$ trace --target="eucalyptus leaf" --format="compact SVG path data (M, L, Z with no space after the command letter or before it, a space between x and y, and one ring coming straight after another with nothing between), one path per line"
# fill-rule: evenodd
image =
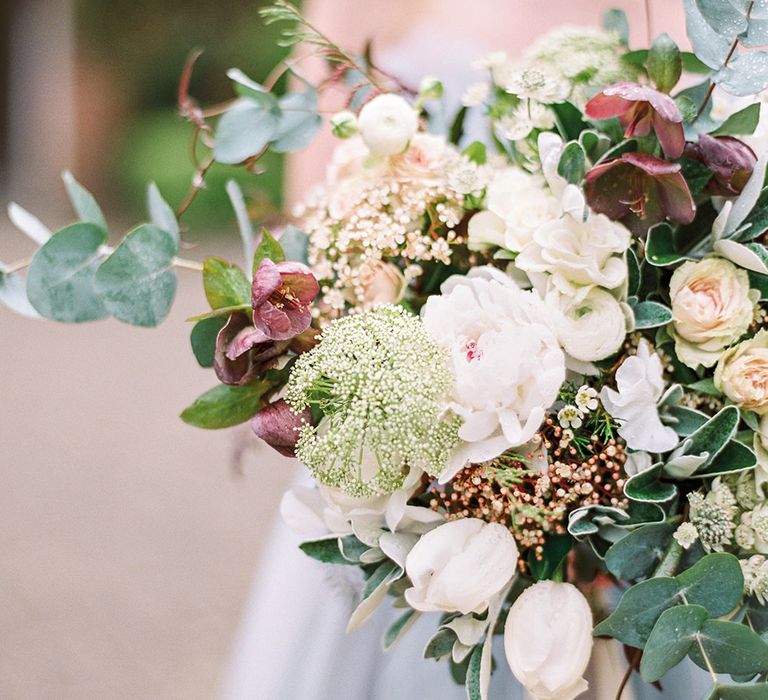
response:
M108 312L94 288L94 276L101 259L101 249L107 239L106 229L89 222L81 222L66 227L58 232L36 252L30 265L27 280L27 294L30 302L36 311L46 318L69 323L96 320L107 316Z
M625 12L619 9L609 9L603 14L602 23L605 30L615 32L619 37L622 43L626 46L629 40L629 24Z
M284 96L279 101L281 113L274 135L272 145L273 150L279 153L286 153L298 151L308 146L322 125L322 120L318 112L317 95L313 88L303 93L296 93Z
M680 605L669 609L662 613L653 627L640 662L640 672L643 679L650 683L657 681L685 658L696 641L696 636L708 616L707 609L697 605Z
M692 646L689 656L695 663L705 670L711 666L716 673L743 674L753 674L768 671L768 644L747 626L739 623L721 620L706 620L697 635L698 644Z
M663 557L669 545L675 527L668 523L658 523L645 525L636 529L614 543L608 550L605 556L605 562L609 571L619 579L630 580L649 576L656 567Z
M20 275L16 273L4 273L2 264L0 262L0 304L4 305L14 312L27 318L40 320L41 316L30 303L27 295L26 280Z
M7 212L9 218L16 228L26 235L39 246L44 245L50 238L52 234L49 228L42 223L38 218L22 207L14 202L12 202L8 205Z
M69 197L72 205L80 221L93 223L98 226L106 232L108 230L106 221L102 211L92 194L77 181L69 171L65 171L62 176Z
M180 237L180 231L178 222L175 214L172 208L162 196L156 184L152 181L147 188L147 206L151 223L160 228L170 233L178 245Z
M227 181L225 188L236 216L239 231L241 237L246 264L245 269L250 271L252 267L255 250L255 238L253 229L243 195L242 191L237 181L231 179Z
M710 68L717 69L721 67L730 49L733 37L725 36L717 31L711 24L711 18L706 17L700 8L700 0L684 0L687 33L697 57ZM723 5L720 0L713 0Z
M279 243L283 251L286 260L299 262L307 264L308 258L308 248L309 238L306 234L291 224L288 224L283 231L279 239Z
M682 594L688 603L700 605L706 609L711 617L719 617L732 611L739 603L743 595L744 579L739 561L735 556L725 553L712 553L705 556L690 568L677 575L676 579L683 587Z
M268 382L260 381L255 383L239 386L219 385L201 395L195 402L181 413L181 417L186 423L200 428L211 429L217 429L229 427L245 422L251 418L258 412L262 395L268 387Z
M177 248L177 242L170 233L151 224L144 224L129 233L113 252L99 267L94 276L94 286L108 311L117 319L133 325L149 327L157 326L169 313L175 295L177 282L175 272L172 267Z
M242 99L237 102L221 117L216 132L216 140L214 152L217 161L226 164L237 164L257 155L276 137L279 121L279 115L249 99Z
M741 96L757 95L768 87L768 51L752 51L738 54L730 60L728 64L719 71L716 78L719 87L732 95Z
M233 68L228 70L226 74L234 83L235 90L240 97L248 98L263 108L276 113L279 113L278 99L274 97L266 87L250 79L244 72L237 68Z

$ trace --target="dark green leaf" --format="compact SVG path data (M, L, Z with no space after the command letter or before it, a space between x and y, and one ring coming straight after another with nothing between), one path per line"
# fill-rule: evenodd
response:
M581 145L576 141L570 141L564 148L558 164L557 171L566 181L572 184L576 184L581 181L584 175L586 167L586 155Z
M630 477L625 484L624 492L627 497L635 501L657 503L663 503L672 500L678 492L675 485L667 482L663 482L659 480L664 464L658 463L648 469Z
M747 626L740 623L720 620L707 620L702 625L698 638L704 653L698 644L692 646L689 657L699 666L704 669L708 668L707 659L716 673L742 674L752 674L768 671L768 644ZM703 656L705 652L707 660Z
M664 556L675 528L669 522L645 525L631 532L613 544L605 555L607 569L619 579L630 580L649 576Z
M248 303L229 307L224 307L212 310L212 311L197 315L186 319L189 322L196 322L217 317L228 316L233 313L242 312L252 312L252 307L251 302Z
M722 392L717 389L712 378L706 378L686 385L688 389L694 392L718 397L722 396Z
M649 264L656 266L664 266L671 265L686 259L685 255L677 250L674 234L670 224L662 223L651 228L648 233L646 245L646 259Z
M704 74L709 73L711 69L697 57L694 53L685 51L686 52L681 52L681 56L683 65L683 69L687 72Z
M349 535L339 539L339 548L346 561L352 563L359 564L361 563L360 559L363 553L367 551L369 547L360 541L353 535Z
M181 417L188 424L207 429L216 429L230 427L245 422L254 416L259 410L261 397L269 385L265 382L261 381L256 383L240 386L219 385L201 395L194 403L182 412Z
M196 359L201 367L208 368L213 367L216 341L218 333L225 324L227 320L227 316L220 316L201 320L196 323L192 330L190 338L192 349Z
M676 579L684 588L682 592L687 602L705 607L712 617L719 617L732 611L739 603L743 595L744 579L738 559L733 555L725 553L712 553L704 557L693 566L678 575Z
M317 540L303 542L299 546L302 551L309 556L319 561L328 564L347 565L351 564L348 560L344 558L340 550L338 537L330 537Z
M708 478L724 474L746 470L755 466L757 462L756 454L747 446L736 440L729 440L720 452L704 466L699 468L692 476L692 478Z
M761 682L752 684L741 683L737 684L718 684L708 700L766 700L768 697L768 683Z
M102 211L92 194L79 183L72 175L69 171L65 171L62 176L64 181L67 192L72 205L80 221L92 223L98 226L106 232L108 230L106 221Z
M550 105L551 109L555 112L555 116L567 139L577 141L582 131L589 129L589 125L583 120L581 111L572 104L568 102Z
M477 645L472 652L470 657L466 675L465 686L468 700L481 700L482 696L481 691L481 662L483 649L482 645Z
M484 142L478 141L472 141L461 153L469 159L469 160L479 165L484 165L487 160L487 148Z
M756 272L748 271L751 289L755 289L759 291L761 300L768 300L768 275L764 275Z
M654 40L649 51L647 66L649 75L655 84L658 90L668 93L677 83L682 73L682 61L679 49L677 45L668 34L663 33Z
M662 415L664 422L675 430L678 435L688 437L705 423L708 419L707 415L697 410L688 408L680 405L668 406Z
M203 283L206 297L212 309L217 309L248 304L251 298L251 285L244 273L237 265L229 263L219 258L209 257L204 260Z
M393 562L386 560L380 564L366 581L363 592L363 599L367 598L373 594L380 586L385 585L399 578L402 574L402 570L398 565Z
M450 127L448 137L449 142L453 144L458 144L464 133L464 123L468 109L466 106L462 106L457 113Z
M595 636L606 635L617 639L628 645L640 648L644 646L659 616L666 610L678 604L680 600L679 596L682 586L675 579L667 577L656 577L637 584L624 593L616 609L611 615L596 626L593 632Z
M639 330L658 327L668 324L672 319L672 313L669 308L657 302L649 301L644 301L632 307L635 318L635 327Z
M705 453L709 455L707 461L701 466L702 470L725 446L735 433L740 418L738 408L732 405L724 407L714 416L688 438L685 445L684 454L691 455L701 455Z
M272 110L266 109L249 99L242 99L237 102L221 117L216 132L216 140L214 152L217 161L226 164L237 164L259 154L276 135L280 116Z
M401 616L386 630L383 643L384 650L387 651L393 647L404 635L415 621L419 614L416 610L410 609Z
M681 605L669 609L662 613L652 630L640 662L640 673L645 681L651 683L658 680L684 659L695 642L697 633L708 616L706 608L696 605Z
M35 254L30 265L27 281L27 292L29 300L36 311L46 318L69 323L95 320L105 318L109 314L94 289L94 275L101 258L100 250L107 240L106 230L94 223L82 222L65 227L49 239Z
M451 654L455 642L457 638L455 632L448 628L441 628L430 640L427 644L423 653L423 657L427 659L440 659Z
M285 254L281 246L275 238L264 228L262 230L262 238L256 249L253 261L253 274L255 275L261 263L265 258L269 258L272 262L277 263L285 260Z
M628 296L635 296L638 294L640 283L640 266L636 255L633 249L629 248L627 252L628 282Z
M757 126L760 116L760 102L750 105L740 110L729 117L715 130L710 134L714 136L722 136L727 135L731 136L746 135L752 134Z
M528 561L530 573L534 580L540 580L551 579L560 568L562 563L574 544L573 538L569 535L553 535L546 538L540 560L536 558L536 554L533 547L529 550Z
M157 326L169 313L176 291L176 276L172 266L177 249L177 243L169 232L150 224L144 224L130 232L109 257L99 267L95 274L94 285L108 311L117 319L133 325L149 327Z

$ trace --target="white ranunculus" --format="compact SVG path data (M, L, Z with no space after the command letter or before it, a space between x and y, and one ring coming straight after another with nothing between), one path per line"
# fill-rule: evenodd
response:
M504 643L507 660L514 676L539 700L571 700L585 691L588 685L583 676L591 655L593 622L589 605L584 597L574 585L546 580L538 582L524 591L511 606L505 626Z
M675 270L670 281L670 295L673 321L669 331L675 339L675 351L679 359L688 366L694 368L700 365L710 367L716 363L726 348L746 332L753 318L753 308L760 294L750 291L749 279L746 271L738 268L731 262L721 258L712 257L694 262L689 260Z
M605 387L601 390L601 400L606 410L619 424L619 435L623 438L630 449L658 453L666 452L674 448L679 442L677 435L673 429L663 425L659 417L657 403L664 393L665 385L661 361L657 353L651 353L648 343L643 339L639 344L636 355L626 358L616 372L616 380L618 391Z
M731 401L742 409L752 411L762 416L768 415L768 331L762 329L754 337L744 341L726 351L721 357L715 370L714 379L715 386L725 394Z
M536 229L531 240L523 249L515 261L516 266L529 273L549 273L553 284L562 291L569 292L576 285L596 285L609 289L616 289L624 283L627 277L627 265L623 255L631 242L631 234L624 226L601 214L592 213L585 221L567 215L543 224Z
M447 406L464 420L459 432L460 443L441 479L447 481L469 461L480 462L497 456L510 447L522 445L531 439L540 427L546 411L555 401L565 376L565 359L554 332L548 324L553 314L535 292L521 290L501 272L489 267L474 268L467 276L455 276L444 282L441 295L431 296L421 312L425 326L437 342L449 350L455 381Z
M359 115L358 125L363 139L373 155L380 156L390 156L403 152L416 132L418 124L418 117L412 106L403 98L394 94L383 94L374 98L364 106Z
M514 538L505 526L473 518L464 518L447 522L422 536L409 553L406 560L406 572L413 586L405 591L405 599L411 607L421 611L472 612L481 613L488 607L490 599L510 581L517 569L518 549Z
M546 296L546 303L556 311L555 324L559 341L567 354L574 359L584 362L592 362L607 358L615 353L621 348L627 333L627 317L623 305L608 292L597 287L592 287L587 294L574 297L551 289Z
M562 212L559 200L550 193L541 177L528 174L518 168L509 168L502 171L493 178L486 191L486 211L479 212L469 222L469 244L471 248L481 248L488 244L500 245L511 251L520 251L531 240L536 229L542 224L558 218Z

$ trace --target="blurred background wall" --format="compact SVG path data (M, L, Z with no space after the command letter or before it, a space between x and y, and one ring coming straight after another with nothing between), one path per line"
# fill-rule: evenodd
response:
M177 413L216 381L211 372L198 368L189 348L186 318L206 307L198 274L181 272L177 304L160 329L142 330L107 321L77 327L25 319L0 309L0 699L213 698L257 565L258 555L294 466L266 451L249 451L235 470L232 453L250 442L247 429L209 433L184 425ZM186 193L193 170L188 147L190 128L175 115L176 84L186 57L193 47L206 48L193 76L192 93L205 105L232 97L225 70L236 65L259 81L279 59L273 32L262 27L254 0L11 0L0 4L0 257L9 262L32 253L33 244L11 227L4 214L4 203L15 199L55 229L73 219L58 174L67 167L100 199L115 238L143 218L145 183L154 178L167 199L177 205ZM223 192L224 181L233 175L241 179L257 220L278 207L282 163L272 160L265 175L246 177L221 166L212 171L208 186L185 217L193 259L213 252L239 260L235 224Z

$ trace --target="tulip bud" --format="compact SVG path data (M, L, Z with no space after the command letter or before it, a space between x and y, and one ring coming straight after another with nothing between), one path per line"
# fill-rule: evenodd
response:
M341 139L345 139L350 137L358 132L358 123L356 115L349 111L341 111L332 116L330 122L333 136Z
M538 582L523 592L512 605L506 621L504 640L506 657L513 674L538 700L571 700L587 689L588 685L583 675L589 661L592 645L592 615L587 601L574 585L546 580Z

